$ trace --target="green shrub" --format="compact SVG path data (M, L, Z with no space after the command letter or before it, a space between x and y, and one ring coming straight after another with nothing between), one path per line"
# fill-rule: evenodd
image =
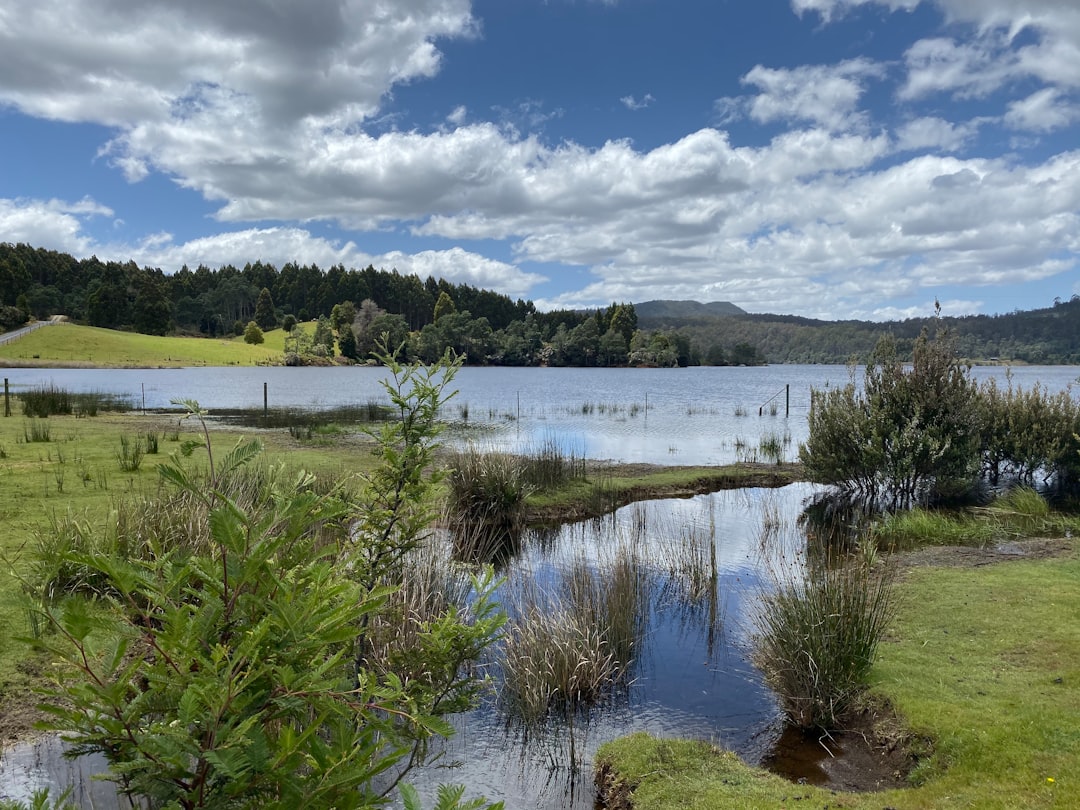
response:
M223 456L215 456L204 421L204 442L184 443L184 455L205 448L209 468L205 478L182 467L179 454L158 469L181 497L200 504L191 514L193 538L173 545L136 534L140 526L118 526L117 548L60 555L101 577L96 603L75 597L40 606L40 615L56 632L42 634L39 642L57 664L55 685L46 693L50 728L73 737L73 754L101 753L109 760L112 777L141 804L195 808L253 807L368 808L385 805L397 779L376 784L373 778L391 768L401 772L422 759L428 738L451 731L440 715L472 704L481 685L468 666L493 639L503 620L490 599L494 584L489 574L470 583L474 598L467 614L450 610L428 621L417 633L427 667L424 679L411 679L368 665L364 636L386 606L394 589L369 580L391 581L432 511L420 500L431 488L425 475L437 429L431 422L443 389L421 371L400 369L390 358L395 380L390 394L401 407L401 421L381 434L380 463L360 496L339 487L324 492L313 476L271 474L245 498L248 483L234 480L258 452L258 443L244 441ZM197 402L180 401L196 418L203 419Z
M853 383L838 389L815 391L809 417L809 436L799 455L813 481L832 484L903 507L970 483L978 467L980 427L976 385L970 376L970 370L957 359L949 339L940 333L931 341L925 331L913 345L913 360L910 366L901 361L892 337L881 338L866 368L863 390L857 392Z

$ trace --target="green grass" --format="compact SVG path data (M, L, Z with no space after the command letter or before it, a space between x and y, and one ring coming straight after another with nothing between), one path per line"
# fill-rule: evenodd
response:
M266 332L264 344L255 346L244 343L242 338L201 338L153 336L71 324L63 324L38 329L20 339L0 345L0 364L27 366L58 365L89 365L107 367L171 367L249 365L281 362L284 348L284 332L279 329Z
M899 589L901 607L870 675L872 691L891 700L911 732L934 740L934 753L913 773L913 787L874 794L842 794L792 783L741 763L737 758L701 742L658 740L639 733L602 747L597 761L613 768L627 785L637 785L633 795L635 810L662 808L744 808L825 807L858 810L948 808L1073 808L1080 804L1080 561L1075 551L1066 559L1012 562L977 568L925 568L912 572Z

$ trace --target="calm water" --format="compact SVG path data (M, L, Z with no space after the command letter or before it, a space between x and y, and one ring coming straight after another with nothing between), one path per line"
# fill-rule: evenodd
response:
M791 438L787 456L793 459L799 442L805 440L811 388L846 384L850 377L846 366L784 365L752 368L621 369L523 368L462 368L454 382L458 393L445 407L446 419L477 429L468 435L488 447L506 449L530 448L552 438L567 449L597 459L664 464L722 464L748 457L765 437ZM13 393L50 383L74 391L94 391L127 395L136 407L168 408L173 397L193 398L209 409L263 408L264 383L269 406L321 409L385 399L383 369L370 367L334 368L234 367L224 368L87 370L81 369L5 369L0 374L9 379ZM1014 382L1028 389L1037 381L1052 390L1061 390L1078 379L1080 367L1020 367L1013 371ZM975 377L1005 376L1003 367L976 367Z
M575 728L575 776L565 729L557 728L526 743L493 699L455 722L459 733L449 741L440 765L417 774L414 780L430 798L439 782L465 782L471 793L505 800L508 810L592 809L592 757L599 743L635 730L716 741L755 763L765 755L780 732L773 698L749 660L752 604L774 568L797 564L804 542L797 516L818 490L808 484L774 490L747 489L682 500L653 501L626 507L607 519L569 525L529 542L504 571L508 590L525 581L557 582L561 571L582 560L601 569L614 547L631 542L650 568L651 606L630 683ZM453 434L489 447L526 448L550 439L587 457L664 464L719 464L745 457L764 436L790 436L789 459L805 436L810 388L847 383L849 370L839 366L778 366L757 368L701 368L670 370L463 369L455 382L459 392L443 413L457 427ZM137 406L164 408L173 397L193 397L210 409L261 408L265 382L271 407L325 408L363 403L383 396L380 369L204 368L175 370L4 370L14 392L49 383L72 390L127 394ZM76 782L84 807L110 808L98 793L91 802L85 774L94 764L72 766L58 760L55 742L42 747L23 748L0 757L0 797L26 798L35 786ZM689 598L664 558L691 533L704 534L716 550L719 576L706 597ZM1025 367L1014 371L1014 383L1029 389L1036 381L1055 391L1072 384L1080 370L1072 367ZM977 377L1005 376L1002 368L979 368ZM790 414L785 416L785 391L790 389ZM766 404L778 394L776 416Z

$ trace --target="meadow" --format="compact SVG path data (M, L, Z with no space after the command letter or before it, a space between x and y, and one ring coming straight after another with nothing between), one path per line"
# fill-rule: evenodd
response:
M172 367L253 365L279 363L283 355L285 333L279 329L265 332L263 344L253 345L245 343L242 337L210 338L155 336L73 324L64 323L38 329L17 340L0 345L0 365L37 367L48 366L125 367L160 368Z

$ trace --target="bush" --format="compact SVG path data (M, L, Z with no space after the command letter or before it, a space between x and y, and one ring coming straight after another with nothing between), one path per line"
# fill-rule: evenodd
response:
M264 343L264 335L262 330L255 321L250 321L244 329L243 334L245 343L253 345L258 345Z
M208 477L193 475L175 459L158 469L184 499L198 503L189 532L200 539L188 542L132 541L141 525L117 533L117 552L73 552L66 558L92 574L97 602L72 597L40 606L40 614L56 631L39 639L58 664L56 684L46 694L52 729L71 736L74 754L103 753L123 791L150 805L192 808L365 808L383 806L404 772L423 757L425 740L451 731L439 714L472 704L480 685L467 666L493 638L503 620L491 603L492 577L472 581L474 599L469 612L448 611L422 626L417 634L427 667L424 679L407 679L368 663L363 630L377 620L394 588L368 579L388 580L431 512L420 500L429 490L425 473L437 429L431 421L443 387L393 365L397 386L390 385L402 419L382 433L381 463L368 482L372 491L355 501L342 487L324 491L311 474L269 475L245 498L234 483L259 450L255 442L240 443L222 458L215 457L204 421L204 442L185 442L183 453L207 450ZM178 401L194 415L203 418L196 402ZM380 787L372 779L390 769L389 779Z
M831 483L872 498L882 498L900 507L969 485L977 471L980 431L977 387L970 375L970 370L957 359L947 336L940 333L931 341L925 331L915 342L910 368L901 361L892 337L882 337L867 365L863 391L857 392L853 383L841 389L815 391L809 417L809 437L798 453L812 481Z

